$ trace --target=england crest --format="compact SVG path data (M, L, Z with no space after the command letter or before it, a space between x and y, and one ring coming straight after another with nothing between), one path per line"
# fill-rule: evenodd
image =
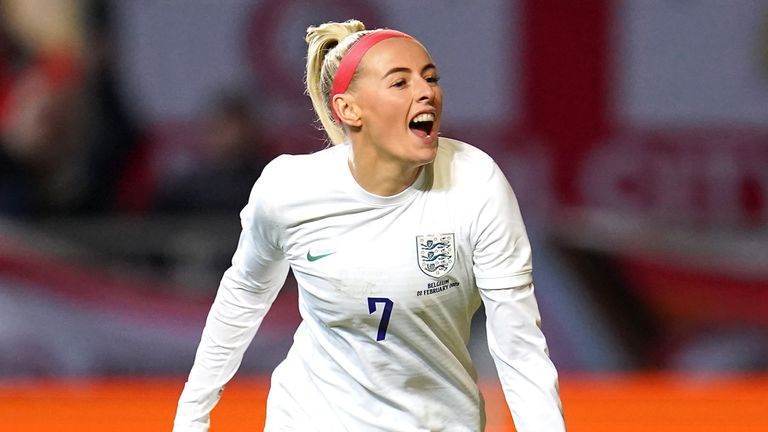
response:
M420 269L427 275L434 278L438 278L446 274L453 268L455 261L455 245L453 232L446 234L416 235L418 261Z

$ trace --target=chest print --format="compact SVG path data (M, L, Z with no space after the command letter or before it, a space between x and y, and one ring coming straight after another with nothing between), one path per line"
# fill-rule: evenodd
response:
M456 254L455 247L455 237L454 233L446 233L442 234L416 235L418 265L422 272L431 277L435 278L439 278L451 271L454 267Z

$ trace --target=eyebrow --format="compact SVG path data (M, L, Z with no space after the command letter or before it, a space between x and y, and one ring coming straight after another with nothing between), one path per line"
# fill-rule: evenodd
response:
M412 70L406 67L396 67L387 71L382 77L382 79L394 73L405 72L409 72ZM426 64L421 70L422 73L429 69L436 69L435 65L431 63Z

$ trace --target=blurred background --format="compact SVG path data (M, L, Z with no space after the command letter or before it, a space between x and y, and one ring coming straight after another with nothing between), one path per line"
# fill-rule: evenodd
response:
M536 288L552 358L561 372L564 401L572 430L599 430L609 416L587 426L588 412L612 397L590 393L598 382L611 391L639 385L655 410L672 400L661 390L691 382L694 388L679 400L715 400L746 421L738 431L768 422L747 407L768 404L765 374L768 370L768 2L757 0L644 0L571 2L550 0L409 1L405 0L0 0L0 399L9 407L41 398L51 380L83 388L95 380L116 379L122 383L166 379L158 420L170 425L176 399L190 367L208 309L238 240L240 211L263 166L278 154L314 152L326 147L303 89L306 26L330 20L361 19L369 28L393 27L411 34L427 46L440 69L445 96L444 135L466 141L492 154L517 193L533 244ZM284 356L298 321L296 283L291 275L246 356L239 376L262 380ZM485 345L482 310L477 316L471 346L482 379L493 383L495 372ZM622 410L623 431L648 420L646 414ZM740 393L706 393L734 382L753 382Z

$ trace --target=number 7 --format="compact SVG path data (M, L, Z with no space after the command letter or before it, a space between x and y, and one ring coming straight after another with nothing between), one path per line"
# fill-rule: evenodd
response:
M376 340L381 341L385 339L386 334L393 306L393 302L391 299L382 297L369 297L368 302L369 314L375 312L377 303L384 303L384 308L379 326Z

